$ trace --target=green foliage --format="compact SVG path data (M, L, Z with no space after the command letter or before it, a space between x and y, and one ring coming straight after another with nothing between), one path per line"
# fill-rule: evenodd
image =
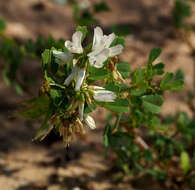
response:
M129 78L130 74L130 67L129 63L125 62L119 62L117 65L117 69L120 73L124 79Z
M16 42L12 39L9 38L4 35L3 31L5 30L6 26L4 19L0 19L0 38L2 41L0 47L0 58L4 61L2 73L3 78L7 85L12 85L15 89L18 94L22 94L23 92L23 88L26 88L27 84L28 86L28 80L25 79L30 78L25 75L26 74L20 73L20 68L22 64L26 64L26 58L35 59L41 59L41 55L44 50L48 48L49 49L53 47L59 48L63 48L64 44L64 41L60 39L60 40L55 41L53 37L49 35L48 39L44 39L43 37L38 37L38 38L34 43L32 40L28 40L24 45L21 45ZM33 77L34 76L30 76L31 80L30 79L31 83L33 81ZM57 68L53 67L53 71Z
M92 80L101 80L105 79L108 75L108 70L104 68L97 69L97 68L89 66L88 69L89 75L89 79Z
M28 107L19 112L19 114L23 116L24 117L31 119L35 119L40 117L44 115L48 112L50 102L49 101L49 97L46 95L43 94L41 95L40 96L29 101L24 102L25 105L26 103Z
M112 31L119 36L126 36L131 34L132 32L131 27L127 24L114 24L112 27Z
M92 14L88 8L84 9L81 9L77 4L75 5L74 6L74 20L75 20L77 24L82 26L84 25L97 24L98 22L98 20L94 18L93 12Z
M113 111L114 112L122 113L124 112L128 112L129 107L129 103L127 99L123 99L119 98L121 99L117 99L113 102L104 102L100 103L100 101L98 104L108 109L109 110Z
M144 109L152 113L157 114L161 112L161 110L160 106L162 105L163 101L161 96L159 95L144 95L146 96L142 96L143 105Z
M185 23L185 19L190 17L192 14L191 10L191 6L189 5L187 1L183 0L175 0L175 3L173 11L173 19L176 27L179 28L189 28L189 26Z
M160 84L160 88L163 90L180 90L184 88L184 79L183 72L180 70L178 70L175 74L174 76L174 74L169 72L165 74Z
M108 6L105 1L102 1L94 4L93 9L90 9L91 2L89 0L89 5L84 2L79 3L75 3L71 4L73 5L74 14L73 15L74 19L77 24L82 26L85 25L90 26L88 25L94 24L98 24L99 22L95 17L97 13L108 11L110 10Z
M125 47L125 42L124 38L120 36L116 36L116 37L113 42L112 41L111 47L118 45L123 45L121 46Z
M181 166L183 170L183 171L185 174L191 169L190 158L187 152L181 152L180 161L181 159Z
M76 31L81 31L82 33L82 42L84 40L87 34L88 33L87 28L86 26L78 26L76 29Z
M160 48L153 48L150 53L149 60L149 65L153 63L160 55L162 51Z
M94 7L94 12L96 13L104 11L109 11L110 10L107 4L105 3L107 2L102 1L100 2L95 4Z
M0 32L3 32L6 28L6 24L4 19L0 18Z

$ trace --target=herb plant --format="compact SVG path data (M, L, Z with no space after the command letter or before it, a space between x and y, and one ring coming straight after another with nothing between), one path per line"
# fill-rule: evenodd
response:
M118 166L125 172L129 174L146 173L154 176L161 180L165 180L170 175L170 179L175 178L169 171L169 166L175 162L174 157L180 157L180 161L176 161L177 166L181 168L182 174L182 179L186 178L191 179L193 168L193 162L195 151L190 153L186 150L192 147L194 135L194 120L190 119L185 113L181 113L177 116L168 118L164 120L160 115L161 109L163 102L163 93L168 90L176 91L184 88L184 78L183 73L180 69L175 73L168 72L164 74L164 64L160 62L155 63L161 52L161 48L153 48L150 53L148 61L145 67L137 69L131 72L129 63L120 61L117 56L122 53L125 43L124 39L114 34L104 35L101 27L96 27L94 31L93 44L90 43L84 47L82 45L88 33L86 26L78 26L72 37L72 41L65 41L65 46L60 49L53 48L47 49L42 53L42 68L45 79L37 97L25 102L26 106L20 113L22 116L33 119L35 118L44 117L44 120L34 139L42 140L48 135L51 130L56 130L63 139L64 145L68 146L78 133L85 134L85 125L92 129L96 128L95 122L90 113L100 106L110 111L110 113L107 117L107 123L105 127L104 135L105 157L110 150L116 154ZM171 127L171 123L175 123L176 127ZM115 123L110 121L115 118Z

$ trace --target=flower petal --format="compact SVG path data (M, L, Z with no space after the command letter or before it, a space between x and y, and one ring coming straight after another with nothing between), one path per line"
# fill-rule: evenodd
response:
M76 53L83 53L83 49L81 44L82 40L82 35L83 35L81 31L78 31L74 33L72 37L72 41L74 46L77 50L78 52Z
M78 73L76 83L75 88L76 92L78 90L80 90L80 88L83 82L85 75L86 69L84 68L82 68L78 70Z
M92 50L95 50L101 46L103 46L104 42L103 41L103 32L101 28L100 27L96 27L94 30L94 34L93 43Z
M63 62L65 62L71 60L73 57L74 56L70 53L65 53L60 51L54 50L53 51L52 50L53 54L55 57Z
M107 36L108 35L104 35L104 38L105 48L109 48L111 44L115 38L115 34L113 33L109 35Z
M116 98L116 94L114 92L106 90L97 90L99 91L94 91L94 96L93 96L96 101L105 102L114 102L114 101Z
M74 68L73 66L72 73L65 79L64 84L64 85L68 86L74 78L77 73L79 69L76 65Z
M82 104L79 104L79 117L81 121L83 120L83 116L84 108L84 103L80 103Z
M101 62L97 62L97 61L95 57L90 57L89 60L90 65L95 67L98 68L102 68L103 67L103 63Z
M105 88L97 86L93 85L95 86L88 86L94 90L105 90Z
M82 32L80 31L78 31L74 33L72 37L72 42L70 41L65 41L65 47L72 53L76 53L78 54L83 53L83 49L81 44L82 36Z
M96 68L100 68L103 67L103 64L107 59L109 55L109 50L107 47L106 49L102 49L94 51L88 54L89 58L90 65L96 67Z
M90 116L89 115L85 118L85 122L89 128L94 129L96 128L96 125L94 119Z
M122 52L123 48L123 46L122 45L119 45L109 48L110 53L109 51L109 57L112 57L118 55Z

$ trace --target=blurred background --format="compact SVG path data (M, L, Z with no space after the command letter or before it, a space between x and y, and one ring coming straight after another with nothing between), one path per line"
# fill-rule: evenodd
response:
M93 114L97 124L97 129L93 131L88 130L85 137L80 137L67 148L64 147L60 138L53 132L42 142L32 142L33 137L40 124L40 121L23 119L14 115L21 101L37 95L39 88L43 81L41 67L40 54L49 43L61 39L71 39L72 34L78 23L83 24L87 20L81 20L82 14L75 15L75 11L74 2L66 0L0 0L0 18L5 21L6 27L3 31L3 36L12 42L15 50L19 45L20 52L16 53L16 58L11 60L13 65L11 73L20 68L16 75L12 74L11 83L1 71L0 76L0 122L1 126L0 139L0 190L113 190L135 190L142 189L159 190L164 189L159 182L153 180L142 176L134 178L133 176L126 177L121 181L116 183L115 176L116 169L113 163L114 158L110 154L106 160L104 159L103 134L106 112L104 109L98 109ZM193 29L189 37L190 41L190 45L181 37L180 32L175 26L172 13L174 5L174 0L106 0L107 6L101 11L96 10L92 16L87 12L84 13L84 18L87 17L88 25L91 29L99 24L107 34L113 31L121 35L125 35L126 45L125 49L121 56L121 60L129 62L132 71L133 70L147 63L149 52L152 47L160 47L163 51L160 60L165 63L165 71L175 71L178 69L182 69L185 75L185 89L179 92L165 93L165 100L162 115L169 115L174 114L180 111L184 111L192 118L194 113L195 99L188 103L189 93L194 94L194 65L195 57L192 50L195 46L195 34L193 30L195 29L195 3L191 3L192 15L185 21ZM5 39L1 35L0 46L1 52L0 69L8 71L11 67L7 68L5 60L14 53L8 48L8 44L4 43ZM87 7L90 11L95 3L99 3L99 0L91 0L87 1L77 1L79 9ZM29 48L34 49L29 53L24 52ZM10 50L6 53L2 53L7 48ZM17 56L24 53L26 57ZM35 48L35 42L38 49ZM20 64L20 57L22 60Z

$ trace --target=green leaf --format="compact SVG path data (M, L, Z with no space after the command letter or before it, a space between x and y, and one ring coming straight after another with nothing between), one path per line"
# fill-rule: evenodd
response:
M111 45L111 47L118 45L122 45L124 48L125 44L125 40L124 37L118 36L117 35Z
M176 0L175 3L173 10L173 18L175 25L177 28L182 27L187 28L185 27L189 26L184 23L185 19L191 16L192 14L191 6L186 2L181 0Z
M154 161L154 159L151 151L149 150L145 150L143 154L143 156L148 163L150 163Z
M78 26L76 29L76 31L81 31L83 35L82 36L82 40L83 42L88 32L87 27L85 26Z
M98 13L104 11L109 11L110 10L107 4L103 1L100 2L95 4L94 7L94 12Z
M130 67L129 63L125 62L119 62L117 65L117 69L125 80L127 78L130 76Z
M164 76L160 84L160 88L163 90L179 90L183 89L184 85L184 81L183 76L181 73L182 71L180 70L178 71L177 71L175 75L173 73L167 72Z
M157 114L161 112L161 110L160 106L162 105L163 101L162 97L159 95L146 95L148 96L143 96L142 99L142 104L144 108L148 111L152 113Z
M19 112L20 115L27 118L32 119L38 118L42 116L47 113L47 112L49 108L50 102L49 97L43 94L42 95L29 101L23 102L30 105L29 106L23 110Z
M107 155L109 148L109 137L111 133L111 126L108 124L107 124L104 131L104 149L105 147L104 152L104 156L106 159Z
M148 111L152 113L157 114L161 112L161 108L160 107L145 101L143 101L143 107Z
M23 93L23 91L19 84L16 82L14 82L13 85L16 90L16 92L20 95L24 94Z
M189 130L188 126L190 123L190 119L187 114L188 113L182 112L178 115L178 119L176 125L176 126L179 132L181 132L183 134L188 134Z
M46 71L48 70L45 70L44 75L46 81L50 83L55 83L55 82L52 78L52 76Z
M132 33L131 26L128 24L115 24L112 26L112 30L116 35L121 36L126 36L131 34Z
M88 79L93 80L102 80L108 76L108 71L106 69L102 68L99 69L94 67L89 66L88 69L89 75Z
M53 86L52 86L50 90L50 95L54 103L54 105L58 106L61 102L62 104L63 98L63 91L59 88L57 86L57 88Z
M120 98L117 99L113 102L98 102L96 103L112 111L120 113L127 112L128 112L129 108L129 104L128 99L124 99Z
M191 169L190 158L187 152L183 151L180 156L180 161L181 167L183 170L184 174L185 174Z
M130 95L133 96L140 96L145 94L147 90L145 89L131 89L130 91Z
M120 88L117 84L113 83L109 83L107 84L103 87L107 90L108 90L118 93L116 92L120 92Z
M57 73L58 69L59 66L57 62L53 60L52 62L51 60L51 72L55 75Z
M0 18L0 31L3 32L6 28L6 24L4 19Z
M159 63L155 65L154 64L152 71L153 69L153 75L162 75L164 72L164 63L161 62Z
M133 73L132 80L132 84L137 85L135 86L141 89L149 87L148 86L146 79L146 70L144 69L138 69Z
M42 66L43 70L46 70L51 61L51 55L50 50L46 49L42 54Z
M149 60L149 64L153 63L160 55L162 51L160 48L153 48L150 53Z
M44 120L41 126L37 132L34 139L32 140L36 140L38 139L43 140L49 133L53 128L53 125L48 125L48 123L51 118L53 114L53 111L52 110L48 110L47 115L46 115Z
M11 82L7 74L7 70L3 70L2 75L2 77L8 87L11 83Z

